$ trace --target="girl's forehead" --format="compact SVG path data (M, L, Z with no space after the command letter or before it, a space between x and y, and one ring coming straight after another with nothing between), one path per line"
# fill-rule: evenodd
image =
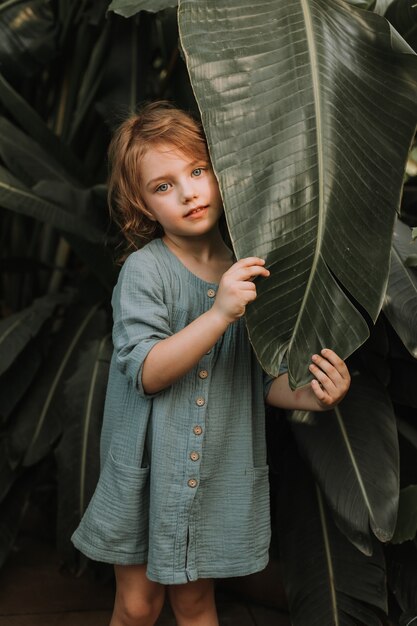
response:
M145 151L143 158L151 159L161 157L168 159L180 159L186 161L193 160L195 154L192 150L188 150L182 147L167 143L156 143L148 146Z
M139 168L140 176L144 181L155 178L156 175L168 175L172 173L177 173L186 169L190 166L201 162L203 157L205 161L209 160L207 156L202 157L197 153L188 152L177 147L171 144L162 143L149 146L141 159Z

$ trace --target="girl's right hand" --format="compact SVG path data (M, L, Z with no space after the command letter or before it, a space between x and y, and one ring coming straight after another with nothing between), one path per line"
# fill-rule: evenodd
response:
M249 257L240 260L233 264L222 276L212 309L221 315L228 323L232 323L244 315L247 304L255 299L257 295L255 284L251 281L257 276L261 276L268 277L271 273L264 267L265 261L257 257Z

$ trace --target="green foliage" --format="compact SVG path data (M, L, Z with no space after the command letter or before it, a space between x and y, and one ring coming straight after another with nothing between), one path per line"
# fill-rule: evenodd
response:
M393 543L402 543L406 541L411 541L417 538L417 485L410 485L402 490L400 494L397 525L392 540Z
M131 22L106 13L107 2L83 0L79 3L17 0L0 5L0 29L5 34L0 43L2 70L0 77L0 188L2 261L0 337L0 416L2 423L0 438L0 507L3 521L0 527L0 563L5 560L31 496L45 479L43 467L54 468L49 484L57 489L57 544L65 564L76 573L87 564L73 548L69 538L84 512L95 486L99 464L99 434L109 362L111 320L109 312L109 298L117 273L113 255L118 239L109 221L105 186L107 146L112 128L142 100L172 96L172 84L186 87L177 93L178 102L187 108L191 92L184 80L185 71L176 51L175 15L143 15Z
M337 526L354 545L365 554L371 554L373 543L371 532L382 542L388 542L394 533L398 503L399 481L399 456L397 432L393 408L385 388L382 384L369 375L353 370L351 389L342 403L329 413L317 414L312 423L293 423L293 432L300 451L308 461L316 480L328 502ZM327 445L330 440L333 446Z
M109 298L116 274L112 255L118 240L107 217L105 190L105 152L112 127L140 101L168 97L186 108L196 108L186 71L178 54L175 3L114 0L108 10L136 17L126 20L107 12L107 1L17 0L0 4L0 61L0 207L2 261L0 340L0 565L6 559L30 499L47 485L57 493L57 543L62 559L70 570L80 573L88 562L71 547L70 538L94 489L98 472L99 434L111 348ZM415 118L415 58L390 49L390 29L374 14L339 2L282 3L282 11L303 6L304 36L297 35L290 14L276 33L252 6L250 20L240 3L197 2L181 7L182 40L223 190L233 242L239 254L258 252L275 263L276 281L258 284L266 309L253 307L247 318L262 342L276 353L279 335L283 352L295 327L314 331L322 343L330 331L339 337L335 305L342 319L340 341L352 351L356 340L346 333L352 319L365 339L370 315L375 320L383 300L381 286L386 276L393 211L399 200L403 167ZM336 411L317 415L293 415L279 422L280 433L269 437L271 465L278 470L279 489L271 494L277 502L278 535L293 623L299 626L342 624L382 624L387 607L386 575L406 625L417 613L417 558L414 526L417 442L416 269L405 265L413 251L410 226L417 226L416 180L409 178L399 213L405 223L396 224L384 310L366 343L348 360L353 377L352 390ZM312 300L314 281L321 277L333 293L330 311ZM204 5L219 6L216 19L196 23L193 13ZM301 310L310 312L314 323L303 319L283 328ZM284 209L279 222L274 212L278 198ZM385 546L394 533L405 543ZM312 64L313 40L318 42L317 64ZM218 73L207 78L207 59ZM394 2L401 17L406 5ZM317 117L326 115L326 124L317 125ZM401 483L400 515L395 523ZM322 237L315 237L320 220ZM294 372L294 382L304 377Z
M375 322L380 311L387 280L395 209L399 204L406 158L417 120L417 57L401 53L385 19L337 1L304 2L271 0L254 12L253 7L239 2L217 3L212 0L180 1L179 13L180 37L222 192L230 235L237 258L254 254L265 259L272 276L258 282L258 298L247 310L248 331L256 353L265 370L277 376L282 357L286 352L291 386L297 387L310 381L305 365L312 354L326 345L345 358L364 342L369 334L363 311ZM375 136L384 138L375 150ZM384 185L384 194L374 193Z
M415 330L417 326L417 275L408 261L414 250L410 230L404 223L397 221L394 232L392 245L389 281L384 300L384 312L393 327L412 356L417 357L417 336Z
M300 457L294 444L286 437L285 449L280 449L280 497L278 508L280 547L284 570L286 574L286 585L293 626L320 626L324 624L380 626L381 622L375 610L387 611L384 560L382 546L375 539L371 540L372 546L371 554L366 556L354 547L336 527L319 488L315 483L308 468Z

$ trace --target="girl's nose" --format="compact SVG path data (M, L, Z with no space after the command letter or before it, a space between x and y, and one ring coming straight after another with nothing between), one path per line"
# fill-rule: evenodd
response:
M181 192L183 200L185 203L197 197L197 191L195 187L192 183L193 182L187 182L182 185Z

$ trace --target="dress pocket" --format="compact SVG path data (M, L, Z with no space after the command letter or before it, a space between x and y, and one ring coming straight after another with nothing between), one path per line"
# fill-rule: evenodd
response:
M105 550L109 555L111 562L120 563L131 561L136 554L139 558L138 563L146 557L148 545L149 507L149 467L133 467L125 465L115 459L111 449L102 469L96 489L91 501L82 521L81 527L84 537L88 534L91 543L100 551ZM130 555L125 559L116 559L118 555Z

